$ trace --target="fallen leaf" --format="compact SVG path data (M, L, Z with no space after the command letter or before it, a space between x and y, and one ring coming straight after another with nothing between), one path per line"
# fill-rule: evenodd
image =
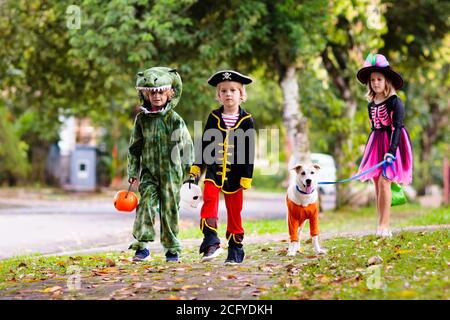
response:
M70 255L69 260L76 261L81 261L82 259L82 257L80 256L73 257L71 256Z
M114 260L107 258L106 261L106 266L109 267L114 267L116 264Z
M406 250L398 249L400 250L396 250L394 251L398 254L412 253L415 251L413 250Z
M252 292L252 296L259 296L261 293L261 291L256 290Z
M53 287L47 288L43 290L40 290L40 292L47 293L53 293L57 291L62 290L63 288L59 286L55 286Z
M104 274L117 273L120 271L115 267L105 267L107 268L103 268L99 270L98 271L99 274Z
M181 290L183 290L196 289L200 287L197 285L186 285L182 287L181 286Z
M151 286L150 289L157 292L169 291L169 289L165 287L155 286Z
M399 296L403 298L411 298L417 295L417 292L410 290L404 290L399 293Z
M263 271L267 272L272 273L273 271L271 267L266 266L264 267L259 268Z
M380 264L384 261L383 260L380 256L372 256L372 257L368 259L368 264L369 266L374 265Z

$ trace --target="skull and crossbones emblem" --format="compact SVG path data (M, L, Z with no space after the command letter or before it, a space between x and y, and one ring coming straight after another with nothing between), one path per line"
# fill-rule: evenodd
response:
M223 73L223 80L231 80L231 73L227 72Z

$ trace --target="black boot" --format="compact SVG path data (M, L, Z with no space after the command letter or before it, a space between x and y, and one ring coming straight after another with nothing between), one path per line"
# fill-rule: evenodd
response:
M217 232L214 230L217 230L217 219L210 218L206 219L202 219L201 224L201 229L204 235L203 241L198 252L203 253L202 262L212 260L223 252L223 250L220 246L220 240L217 236Z
M243 235L230 235L229 238L227 234L227 238L229 239L228 246L228 255L225 264L239 264L243 262L245 254L244 251L242 243L241 243L243 239Z

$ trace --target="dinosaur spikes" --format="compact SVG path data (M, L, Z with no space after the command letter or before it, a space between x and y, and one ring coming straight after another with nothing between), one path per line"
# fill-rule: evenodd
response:
M163 92L172 88L171 87L170 85L165 85L167 86L153 87L136 87L137 90L140 91L160 92Z

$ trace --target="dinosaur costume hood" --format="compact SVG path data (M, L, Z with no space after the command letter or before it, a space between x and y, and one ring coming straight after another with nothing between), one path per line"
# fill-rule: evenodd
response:
M154 67L137 73L136 88L138 90L142 103L141 109L150 116L163 116L176 107L180 99L182 91L182 83L181 78L176 70L168 67ZM145 101L143 96L142 91L164 91L172 88L174 92L174 96L169 100L164 108L155 112L148 111L149 102Z

